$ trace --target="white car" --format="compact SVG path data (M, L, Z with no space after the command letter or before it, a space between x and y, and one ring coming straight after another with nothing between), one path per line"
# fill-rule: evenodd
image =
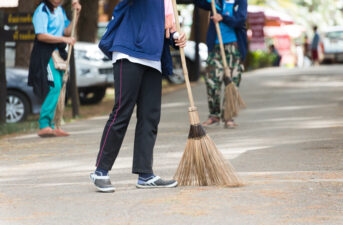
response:
M343 62L343 26L337 26L327 29L324 33L323 31L322 39L322 43L324 59L322 60L325 62Z
M80 99L81 104L92 104L97 103L101 101L105 95L107 87L113 86L114 79L112 62L100 51L97 44L93 43L77 42L74 47L75 52L75 56L77 79L77 86L79 91Z
M190 81L197 81L199 78L200 74L197 74L196 64L196 60L195 47L196 43L193 41L187 41L187 44L184 50L189 77ZM171 53L173 62L173 74L167 77L168 81L172 83L181 83L185 82L182 67L180 55L179 50L172 49ZM199 53L200 67L198 71L203 73L205 69L207 65L206 61L208 56L208 48L206 44L200 42L199 47Z

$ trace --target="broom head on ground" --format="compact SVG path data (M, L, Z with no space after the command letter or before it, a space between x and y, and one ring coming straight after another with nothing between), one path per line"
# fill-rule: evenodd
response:
M187 143L185 149L174 178L178 181L180 186L217 186L238 187L243 185L229 161L225 161L224 157L210 137L206 133L200 122L197 109L194 107L189 107L189 116L191 124Z
M238 116L239 110L245 108L246 106L236 86L229 76L225 75L223 79L224 79L225 88L225 92L223 104L223 117L224 121L231 121L234 117Z
M223 42L220 28L219 23L215 23L215 26L219 42L220 50L221 55L224 69L224 81L226 88L225 87L225 92L223 106L224 111L222 116L224 121L231 121L233 118L237 116L239 111L241 108L245 108L245 104L242 98L239 93L237 88L232 80L232 75L230 70L227 64L225 51ZM217 12L214 0L211 0L211 5L214 16Z

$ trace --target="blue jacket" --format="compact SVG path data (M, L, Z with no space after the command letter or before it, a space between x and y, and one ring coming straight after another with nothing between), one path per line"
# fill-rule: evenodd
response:
M109 23L106 31L99 44L99 48L112 60L112 52L117 51L133 57L157 61L161 60L163 75L172 75L172 59L170 53L169 45L173 45L174 43L172 38L168 39L165 38L165 24L164 1L158 0L122 0L116 7L113 12L113 18Z
M247 16L247 0L235 0L235 8L238 7L238 11L234 10L233 16L228 16L224 14L224 16L220 10L217 11L223 16L223 22L234 29L237 37L238 46L239 50L242 60L244 60L247 54L248 49L247 38L246 22ZM215 42L217 35L214 22L211 20L207 35L207 42L208 50L210 51L214 48ZM211 4L204 0L193 0L194 4L203 9L211 11ZM223 0L216 0L216 4L223 6Z

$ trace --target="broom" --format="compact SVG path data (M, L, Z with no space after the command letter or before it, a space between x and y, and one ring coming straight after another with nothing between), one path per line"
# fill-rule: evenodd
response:
M180 52L183 71L186 83L190 105L188 112L189 112L190 124L190 129L188 139L184 153L174 177L181 186L188 186L195 185L202 186L217 185L235 187L241 186L242 184L234 169L229 162L226 163L223 156L212 140L206 133L200 123L198 112L196 107L195 107L187 70L186 61L183 48L180 48ZM177 8L176 4L176 0L172 0L176 26L179 33L180 33L180 27Z
M70 59L73 45L69 45L68 51L67 62L66 60L67 68L64 73L62 85L58 101L55 113L55 124L57 129L60 129L64 111L65 104L66 90L66 84L69 78L69 71L68 73L69 63ZM76 10L73 10L72 28L71 33L71 37L74 37L75 35L76 19Z
M238 113L241 108L245 108L246 106L235 85L233 81L232 80L232 74L227 64L225 52L221 33L219 23L215 23L216 30L219 42L221 55L223 63L224 71L224 78L223 78L225 86L225 95L223 105L224 110L223 114L223 118L226 122L231 120L238 115ZM211 4L213 13L213 15L217 15L217 12L214 0L211 0Z

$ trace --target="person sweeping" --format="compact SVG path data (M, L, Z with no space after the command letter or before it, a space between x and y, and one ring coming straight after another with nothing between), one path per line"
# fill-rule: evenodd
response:
M164 180L154 174L153 169L153 151L160 119L161 105L162 75L172 74L172 64L169 46L184 47L186 43L185 33L180 33L178 39L174 39L173 14L170 0L152 0L148 1L134 0L123 0L114 8L113 18L109 23L107 30L99 44L100 49L113 60L115 96L115 104L103 131L96 163L96 170L90 174L90 179L98 190L102 192L111 192L115 191L108 174L116 159L120 149L135 106L137 111L137 121L135 135L132 173L138 174L137 188L176 187L178 183L174 180Z
M212 139L207 135L205 130L200 123L198 111L194 101L188 74L185 55L183 47L179 47L182 67L185 79L189 103L188 113L190 122L190 128L185 149L174 177L182 186L212 186L235 187L239 187L244 185L231 164L225 160L224 156L216 146ZM172 0L177 31L181 33L176 0Z
M227 62L232 75L232 79L237 87L240 85L242 73L244 69L243 62L247 53L247 37L245 23L247 16L247 0L215 0L217 12L218 13L212 14L210 24L207 35L207 42L209 53L207 61L208 65L207 72L205 78L208 97L209 115L207 120L201 124L204 126L211 126L219 124L222 117L225 128L235 128L237 125L232 118L228 119L224 115L224 111L221 107L221 88L224 81L224 71L217 32L216 33L215 23L219 23L221 33ZM211 10L211 0L192 0L197 6L206 10Z
M31 54L28 81L28 85L33 87L34 93L42 99L43 103L41 107L39 122L39 130L38 135L41 137L45 137L68 136L69 134L61 129L55 129L54 122L54 116L56 107L61 89L62 82L62 78L64 71L57 67L57 66L53 59L53 51L60 56L58 57L66 58L67 54L65 51L66 44L75 44L75 39L70 36L72 27L72 23L67 18L65 12L61 6L64 0L43 0L36 9L33 18L33 23L36 35L34 46ZM73 0L72 6L77 12L76 20L78 20L79 14L81 10L81 6L77 0Z

